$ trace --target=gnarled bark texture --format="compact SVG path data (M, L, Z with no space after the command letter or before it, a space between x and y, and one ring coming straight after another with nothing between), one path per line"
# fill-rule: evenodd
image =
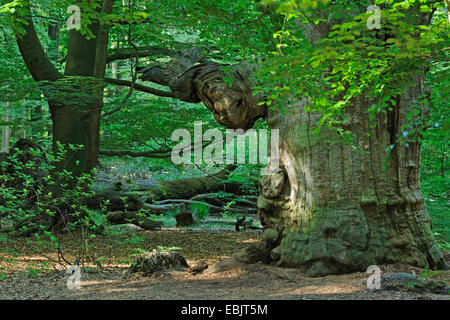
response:
M293 116L285 116L278 110L268 110L258 105L255 97L249 98L250 93L239 88L250 86L249 73L240 79L239 66L235 66L233 76L236 81L231 88L224 80L225 75L215 64L205 64L190 68L193 78L184 78L184 86L190 94L181 98L187 101L201 99L214 114L218 122L230 128L249 128L258 117L265 117L271 129L280 129L280 171L262 179L262 193L258 200L259 215L266 228L275 229L279 235L269 245L257 246L258 253L264 248L264 254L253 254L249 261L255 262L253 255L264 257L263 261L285 266L303 268L309 276L317 276L365 270L369 265L387 263L404 263L422 267L441 268L446 265L433 237L430 218L426 210L419 183L420 155L420 143L411 141L407 147L396 142L404 123L410 108L424 91L424 75L418 75L414 80L415 85L406 89L403 95L398 97L397 105L392 112L378 115L376 128L371 129L366 109L373 103L361 97L347 111L350 121L344 125L357 136L356 144L363 152L359 152L343 142L334 130L323 129L320 134L313 133L319 118L318 114L305 110L306 100L297 102ZM156 82L156 74L170 74L149 68L142 78ZM240 99L250 101L242 104L234 103ZM387 153L391 145L396 146ZM168 80L158 82L168 84Z
M399 130L406 120L406 114L410 105L421 93L422 79L418 78L416 86L407 90L399 100L399 107L391 114L378 115L376 128L370 129L365 108L368 104L365 100L356 101L351 111L352 121L348 125L357 137L356 145L365 152L360 153L343 143L334 131L324 130L319 134L313 134L314 125L318 120L318 115L305 110L306 101L297 105L295 117L281 117L275 112L269 112L268 122L271 127L280 129L280 172L263 178L263 192L258 201L260 213L266 227L275 229L282 233L281 241L271 252L270 259L279 265L304 268L309 275L317 276L365 270L370 264L401 263L424 267L428 265L432 268L444 267L443 257L433 238L430 218L426 210L419 183L420 145L412 142L406 147L395 142ZM389 156L387 149L390 145L396 145Z
M367 110L374 101L367 101L363 95L353 101L352 106L345 110L347 120L343 125L356 136L356 145L363 153L342 142L336 131L324 129L318 134L313 133L320 116L306 108L308 100L300 101L296 104L294 117L283 117L276 111L270 110L267 119L269 126L280 130L280 171L262 180L263 193L258 200L260 215L265 225L278 231L281 236L279 241L271 247L270 260L278 265L303 268L310 277L364 270L371 264L402 263L423 267L446 268L442 254L433 237L431 221L426 209L419 182L420 164L420 143L415 139L403 144L397 140L407 120L406 116L424 93L425 71L412 77L412 86L404 89L403 94L397 96L396 106L392 106L392 111L377 115L375 128L370 128ZM329 26L322 22L318 27L306 26L306 36L313 42L326 36ZM410 17L413 23L427 24L432 15L418 13L418 8L413 8Z

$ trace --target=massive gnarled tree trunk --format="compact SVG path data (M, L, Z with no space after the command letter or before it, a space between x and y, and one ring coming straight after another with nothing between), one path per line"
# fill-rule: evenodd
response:
M360 153L341 141L335 131L324 130L319 134L313 134L314 125L318 120L318 115L304 109L305 103L299 103L294 117L280 117L274 112L269 112L268 122L272 128L280 128L280 161L281 173L262 178L263 192L258 201L258 206L265 225L282 233L281 242L271 252L270 259L284 266L303 267L309 275L316 276L364 270L370 264L401 263L424 267L440 268L444 266L442 255L433 238L430 218L425 207L419 181L420 147L419 143L410 143L408 148L395 142L410 105L421 93L423 81L418 76L416 86L407 90L399 100L398 108L392 113L378 116L376 129L369 129L367 114L363 112L370 104L362 99L355 102L351 110L352 120L348 127L357 135L356 145L366 152ZM283 182L277 190L273 191L274 180ZM396 145L388 155L389 145Z
M397 103L393 111L377 115L375 128L371 128L366 110L373 103L360 96L346 111L349 121L344 124L346 128L355 134L357 147L365 152L359 152L343 141L334 130L324 129L318 134L313 132L320 117L318 113L307 111L308 100L298 101L294 107L294 115L282 115L281 111L257 105L258 98L251 95L251 70L244 64L233 66L233 84L231 88L224 79L231 75L223 72L219 64L202 62L203 57L196 50L183 53L165 65L153 66L144 69L142 79L168 86L176 97L182 100L194 102L202 101L212 112L219 123L229 128L250 128L257 118L264 117L271 128L280 130L280 170L262 179L262 192L258 201L259 212L264 226L276 230L269 233L264 244L255 246L256 254L247 249L247 258L244 254L237 255L241 261L252 262L259 260L283 266L303 268L308 276L317 276L365 270L370 264L403 263L422 267L445 268L443 257L433 237L430 218L425 207L419 181L420 157L420 143L412 141L406 146L397 142L410 109L424 92L424 72L415 76L413 80L414 86L405 88L403 94L397 96ZM324 37L330 28L322 25L307 30L311 42Z

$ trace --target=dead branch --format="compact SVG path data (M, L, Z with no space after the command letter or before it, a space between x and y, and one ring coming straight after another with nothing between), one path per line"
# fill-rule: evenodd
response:
M231 207L229 208L216 206L205 202L189 200L181 199L169 199L161 201L160 200L160 204L176 203L193 204L201 204L207 206L208 208L217 210L222 211L230 211L242 213L246 213L253 212L251 211L257 212L257 208L243 208Z
M176 97L173 93L161 90L160 90L145 86L135 83L134 85L134 89L138 91L144 92L163 97L176 98ZM107 83L116 85L121 86L125 86L129 87L133 86L133 82L131 81L118 79L108 78L104 78L104 81Z

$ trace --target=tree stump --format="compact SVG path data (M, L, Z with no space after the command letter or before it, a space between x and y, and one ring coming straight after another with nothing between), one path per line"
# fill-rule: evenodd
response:
M183 268L181 269L190 268L183 256L177 252L169 251L160 252L154 249L153 252L142 255L135 260L131 265L126 274L129 275L133 273L139 273L145 276L152 275L158 272L161 272L170 269L174 269Z

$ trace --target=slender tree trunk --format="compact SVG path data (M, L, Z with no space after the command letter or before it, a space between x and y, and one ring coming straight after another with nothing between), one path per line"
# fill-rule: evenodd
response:
M31 129L31 134L32 136L43 135L42 131L47 129L46 127L41 125L43 122L44 118L42 106L38 104L38 105L31 106L33 105L28 106L28 111L30 115Z
M47 32L51 40L57 40L59 37L59 33L60 27L58 22L50 22L48 25L48 27Z
M5 153L9 153L10 143L11 132L11 128L8 126L3 126L2 129L2 133L1 150L0 152ZM10 119L8 112L9 102L4 102L5 106L2 117L3 121L8 122Z
M86 104L81 107L77 107L72 105L66 105L62 102L58 101L52 101L49 103L53 127L52 131L53 135L53 143L54 151L58 151L58 142L67 147L70 144L84 146L79 150L68 152L63 162L58 163L57 167L57 171L66 170L73 172L73 176L78 176L82 173L90 172L95 166L98 158L99 144L99 126L101 107L97 104L93 102Z
M121 77L120 76L119 72L120 64L119 60L117 60L113 62L112 61L111 66L112 78L120 80ZM119 49L120 47L120 39L117 39L117 41L115 45L113 45L113 48ZM114 90L115 93L119 93L121 88L121 86L116 86Z

